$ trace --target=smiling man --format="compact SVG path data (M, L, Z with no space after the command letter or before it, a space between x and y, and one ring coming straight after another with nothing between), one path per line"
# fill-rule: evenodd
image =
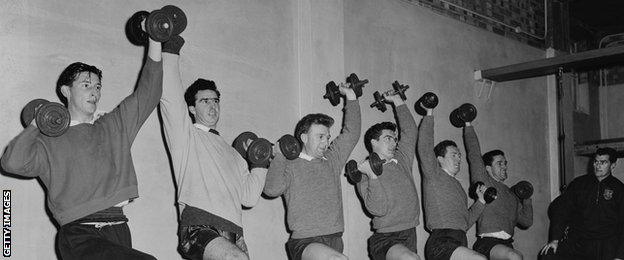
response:
M617 153L613 148L598 148L595 154L593 162L593 174L588 174L575 178L568 186L564 193L552 202L549 210L550 220L550 242L543 247L541 254L547 254L543 259L571 259L576 260L584 259L603 260L624 259L624 184L611 174L616 165ZM567 236L563 235L568 228Z
M384 174L377 176L371 172L369 160L364 161L359 168L368 177L362 179L357 185L357 190L364 202L366 209L372 216L372 226L375 231L368 241L368 251L373 260L384 259L392 260L397 259L411 260L420 259L417 253L417 240L415 227L419 224L420 206L412 169L415 156L417 129L415 121L401 97L397 94L385 97L389 102L393 103L400 130L400 136L397 136L397 125L391 122L384 122L373 125L365 133L364 142L369 153L377 153L381 159L385 161L382 168Z
M476 189L478 198L469 209L467 194L456 177L460 170L461 154L455 142L446 139L433 147L434 134L433 125L434 127L433 109L427 109L427 115L421 120L418 136L417 150L421 161L420 165L422 174L425 221L427 228L431 233L425 245L425 255L428 260L451 260L486 259L484 256L468 248L467 243L466 231L472 226L481 214L485 206L483 194L486 188L482 185Z
M288 160L279 152L272 162L267 175L264 191L266 195L274 197L284 195L286 206L288 227L292 232L291 236L286 245L289 257L294 260L305 259L347 259L342 253L343 249L342 233L344 229L341 186L341 171L359 138L361 129L361 120L360 107L353 89L344 87L341 83L340 91L347 99L345 106L344 123L341 134L330 143L330 127L334 124L334 119L324 114L308 114L297 123L295 130L295 137L304 145L298 159Z
M122 207L138 196L137 180L131 155L131 146L140 128L157 105L162 92L162 77L161 44L150 39L149 44L148 55L135 91L110 112L98 117L95 113L101 96L102 82L102 72L96 67L79 62L73 63L63 70L57 82L57 92L61 100L67 107L71 117L70 127L62 136L50 137L40 134L34 121L10 142L2 158L2 167L8 172L23 176L39 178L47 190L47 205L55 220L60 226L57 236L57 248L62 259L156 259L148 254L132 249L130 231Z
M484 211L477 221L477 240L473 246L474 250L494 260L523 260L523 253L513 248L513 238L515 226L527 228L533 224L533 211L531 198L520 200L504 182L507 178L507 160L502 150L493 150L481 155L480 144L474 128L470 122L466 122L464 129L464 139L470 170L470 177L471 183L482 182L488 187L494 187L497 191L497 198L485 207Z

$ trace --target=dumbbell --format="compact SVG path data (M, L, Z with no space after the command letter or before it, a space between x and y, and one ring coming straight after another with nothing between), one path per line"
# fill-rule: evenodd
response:
M487 204L491 203L493 201L497 198L497 192L496 188L492 187L488 187L484 193L484 199ZM482 182L480 181L476 181L469 189L469 194L472 199L477 200L478 198L476 191L479 186L484 185L486 185Z
M260 138L255 134L251 132L243 132L233 141L233 146L239 153L245 159L252 165L268 165L269 160L272 155L272 144L267 140L263 138Z
M139 11L132 15L130 19L127 21L125 30L128 38L134 45L145 45L148 41L148 37L149 37L158 42L167 42L172 36L177 35L184 31L187 25L187 19L185 13L178 7L172 5L168 5L158 10L155 10L150 13L146 11Z
M326 84L326 92L323 98L328 99L333 106L337 106L340 100L340 93L338 85L334 81L330 81L330 82ZM362 94L362 88L366 86L364 85L370 82L367 79L359 80L355 73L351 73L348 78L347 76L346 82L349 88L353 89L358 99Z
M466 122L471 122L476 118L477 114L477 110L475 106L469 103L464 103L466 104L463 104L459 107L455 109L450 113L449 118L452 125L458 128L460 128L464 127Z
M437 95L431 92L427 92L417 100L414 105L414 108L417 114L424 116L427 114L426 108L427 109L432 109L436 107L438 105L439 101Z
M31 124L34 119L40 132L46 136L55 137L59 136L65 133L69 127L71 117L66 107L59 103L51 102L44 99L34 99L28 103L22 110L21 115L22 124L26 127Z
M521 181L511 187L512 192L521 200L525 200L526 199L531 198L532 195L534 190L532 185L530 182L526 181Z
M233 146L239 153L244 158L248 160L253 164L263 164L268 163L268 161L271 157L273 153L273 144L263 138L258 138L257 135L251 132L243 132L233 141ZM292 135L287 134L278 139L280 150L285 157L290 160L297 159L301 151L301 146L298 140Z
M384 93L380 93L376 90L373 94L373 96L375 100L370 106L372 108L376 107L378 109L382 112L384 112L387 110L386 105L386 97L389 96L398 94L401 98L402 100L406 100L406 97L405 92L409 87L409 85L402 85L397 81L396 81L392 83L392 85L393 89L385 91Z
M354 183L358 183L361 181L363 173L359 171L357 162L354 160L350 160L345 167L345 172L349 179ZM381 159L380 158L377 153L372 152L369 157L369 163L374 174L378 176L382 175L383 171L383 165L386 161Z

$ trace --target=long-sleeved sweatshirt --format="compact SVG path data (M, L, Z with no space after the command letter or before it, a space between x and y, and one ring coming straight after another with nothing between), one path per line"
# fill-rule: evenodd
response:
M332 234L344 231L344 223L341 187L341 171L360 137L361 127L361 120L360 107L357 100L347 100L345 107L344 124L341 134L334 139L325 153L323 158L316 158L309 160L302 158L287 161L283 155L278 154L272 162L269 168L264 189L264 193L269 196L275 197L283 194L286 202L287 218L288 227L292 232L291 238L296 239Z
M433 116L424 116L420 125L417 149L421 165L423 188L423 196L426 226L429 230L440 229L453 229L467 231L475 222L484 209L485 205L477 201L468 209L468 199L465 191L457 179L451 176L440 167L433 150L434 148L434 130L433 132L434 121Z
M163 52L163 94L160 101L163 120L163 127L171 157L175 179L178 189L178 200L181 206L188 205L195 207L230 221L242 228L242 206L253 207L259 199L266 178L266 169L256 168L249 171L246 162L239 153L220 136L209 132L207 128L202 125L194 125L191 120L184 97L184 90L181 83L179 67L179 56Z
M374 179L365 178L357 184L357 188L358 192L363 199L367 209L373 216L372 222L374 229L378 232L383 233L394 232L416 227L419 223L420 206L412 169L415 156L415 152L417 135L418 130L414 119L406 105L404 104L396 107L397 116L400 132L400 138L395 155L396 163L394 160L387 162L383 165L383 174Z
M483 182L487 187L494 187L497 191L497 198L489 204L487 204L477 222L477 234L493 233L503 231L513 237L514 233L514 227L517 225L527 228L531 226L533 222L533 212L531 198L521 201L508 186L501 182L497 181L487 174L482 158L479 141L473 126L468 126L464 128L464 140L467 153L471 184L479 181Z
M4 170L22 176L40 178L47 191L47 204L55 219L61 226L124 201L138 197L137 179L131 156L131 146L140 128L157 105L162 92L162 62L156 62L148 58L144 65L136 90L122 101L115 109L95 120L93 124L85 123L71 126L63 135L56 137L49 137L40 133L37 127L30 125L11 141L2 156L1 163Z

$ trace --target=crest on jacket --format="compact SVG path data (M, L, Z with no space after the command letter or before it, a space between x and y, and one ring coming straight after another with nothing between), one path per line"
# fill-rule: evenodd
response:
M610 189L605 189L603 195L603 196L605 200L609 200L612 199L614 191Z

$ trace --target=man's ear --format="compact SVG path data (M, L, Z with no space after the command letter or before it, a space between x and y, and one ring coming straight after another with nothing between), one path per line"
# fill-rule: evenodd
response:
M308 135L306 133L302 133L300 136L300 138L303 144L307 143L308 139Z
M196 110L195 106L188 106L188 108L189 112L195 116L196 114Z
M70 87L66 85L62 85L60 89L62 94L63 94L63 95L68 101L69 104L70 95L71 97Z
M439 163L442 164L444 157L440 156L437 156L436 158Z
M485 168L488 173L491 173L492 171L492 166L488 165L486 165Z
M616 167L617 161L613 163L612 163L610 167L611 169L612 174L613 172L614 171Z

